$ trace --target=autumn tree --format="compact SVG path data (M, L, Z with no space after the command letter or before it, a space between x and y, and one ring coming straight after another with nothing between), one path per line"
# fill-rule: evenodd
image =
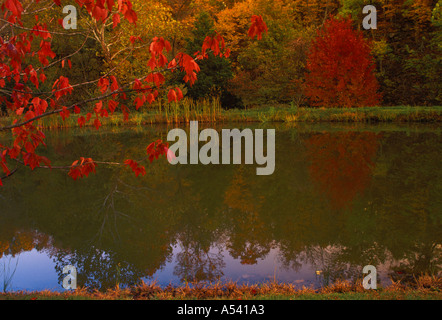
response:
M110 47L112 60L112 65L117 67L116 72L119 79L139 78L149 72L149 67L145 62L149 60L150 56L150 52L147 48L154 36L166 39L175 39L176 43L183 39L177 39L175 35L184 33L184 27L180 22L173 18L170 8L165 4L161 2L152 0L136 0L132 1L133 9L143 18L138 20L136 24L123 20L117 25L110 30L106 30L104 35L114 39ZM174 44L171 42L172 50L165 55L168 58L174 57L172 52ZM138 37L136 41L127 35L132 35Z
M240 97L246 106L253 106L272 103L288 103L292 101L298 102L302 97L301 85L304 77L306 56L311 37L314 30L310 25L306 27L296 20L295 12L291 5L290 1L275 1L263 0L257 1L247 0L234 4L233 8L228 8L218 13L217 28L231 45L231 58L235 75L230 84L230 91L236 96ZM259 42L252 42L243 31L247 29L249 15L259 13L265 20L268 31Z
M221 96L221 101L226 94L226 89L227 83L233 76L230 59L229 61L227 57L214 56L214 53L209 53L210 59L203 60L199 63L200 69L198 76L198 80L193 86L187 85L188 93L189 96L196 99L210 95L217 96ZM202 12L198 17L193 30L191 31L192 37L187 42L186 49L187 53L191 54L200 50L207 36L215 36L214 22L208 13Z
M376 0L372 1L360 0L340 0L342 6L338 9L341 16L351 15L355 28L361 29L361 22L364 16L361 9L368 4L374 5L377 13L377 29L361 30L366 38L372 40L372 52L377 64L376 76L378 80L383 97L383 104L390 105L438 105L442 100L441 89L440 72L442 61L441 56L440 35L442 31L440 20L440 12L442 5L442 1L428 0L409 1L405 0Z
M380 95L378 91L378 84L374 72L375 67L369 44L364 38L362 34L353 29L351 19L338 19L333 17L325 22L323 28L319 29L316 37L313 42L308 56L305 92L312 105L330 107L349 107L374 106L380 102Z
M292 7L293 11L294 18L300 23L304 26L321 26L327 19L331 15L336 14L340 5L339 0L307 0L309 1L301 0L292 0L294 1L289 1L289 5Z
M5 175L3 179L14 173L10 166L24 166L32 168L70 168L69 175L74 179L82 178L94 172L98 164L119 165L131 169L137 176L147 174L141 161L151 161L167 153L167 145L160 140L150 143L145 150L145 157L140 160L126 159L118 163L98 162L87 156L74 161L71 165L53 166L48 158L40 155L38 150L45 146L45 135L35 121L50 116L59 116L64 120L73 113L80 114L78 121L80 127L89 124L99 129L103 118L111 116L116 110L120 110L127 120L131 109L128 100L128 92L135 95L135 108L139 110L145 103L153 103L162 92L166 92L169 102L181 100L183 95L180 89L167 84L164 74L176 71L184 71L183 81L190 84L195 83L200 68L197 62L208 58L210 52L217 56L225 56L228 52L223 38L219 35L206 37L198 54L192 55L180 52L175 57L167 58L167 53L171 51L171 43L164 38L155 36L147 43L139 35L125 34L132 46L142 46L149 52L146 73L136 78L119 79L112 64L111 52L114 39L107 36L107 32L116 28L124 20L135 25L139 19L130 0L75 0L76 6L90 17L91 25L84 30L64 30L62 18L43 22L39 20L39 13L48 10L61 10L62 1L4 0L0 8L2 14L0 29L2 36L0 40L0 103L4 103L12 120L12 124L0 126L0 131L12 133L12 141L1 141L0 146L0 165ZM103 56L110 66L99 78L74 83L64 74L54 73L52 78L48 78L48 71L55 66L72 69L72 59L92 37L98 40ZM58 56L52 49L53 37L63 37L67 39L77 36L84 40L75 51L64 56ZM263 31L261 17L253 16L249 34L251 37L260 36ZM75 100L77 89L87 87L97 88L96 95L86 99ZM35 17L33 22L25 25L22 20L29 15ZM49 83L50 91L42 90L43 83ZM128 59L131 55L131 48L123 53ZM66 97L74 98L74 102L67 101Z

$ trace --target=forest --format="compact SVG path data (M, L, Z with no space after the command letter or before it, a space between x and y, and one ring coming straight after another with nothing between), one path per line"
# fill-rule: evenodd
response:
M21 18L24 26L33 26L36 21L32 12L38 12L38 24L58 31L51 34L50 56L58 63L47 70L44 77L56 80L62 73L75 88L75 96L64 96L65 100L86 99L100 93L95 80L111 73L121 82L140 78L149 71L150 41L155 37L166 39L171 47L165 56L170 61L179 51L191 55L199 51L207 36L216 34L222 37L228 50L224 56L209 54L210 58L197 62L200 69L195 83L183 81L184 72L165 74L167 86L179 88L183 95L192 99L219 98L223 109L292 104L299 106L341 107L382 105L387 106L408 105L412 106L441 105L441 52L442 34L441 1L421 0L385 0L377 1L355 0L292 0L240 0L159 0L131 0L136 22L116 16L109 23L100 23L94 20L85 8L73 3L78 9L78 29L62 30L62 20L66 15L54 2L47 1L21 1L30 8ZM261 15L267 28L258 42L247 33L252 15ZM369 3L376 8L377 28L366 30L362 27L363 7ZM12 28L5 19L0 21L2 39L11 38L16 28ZM130 97L137 109L148 100L133 93ZM52 82L46 81L39 86L40 92L51 92ZM325 57L320 55L326 50L334 51ZM3 92L14 84L6 83ZM3 113L7 112L6 104L2 104ZM352 37L356 37L356 41L348 41Z

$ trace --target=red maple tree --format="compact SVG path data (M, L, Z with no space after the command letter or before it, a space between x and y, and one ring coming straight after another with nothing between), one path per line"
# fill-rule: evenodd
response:
M307 60L307 71L304 91L311 104L315 106L332 107L350 107L373 106L380 102L381 96L378 92L379 87L374 72L375 66L371 54L369 42L364 38L362 33L355 30L352 26L352 20L348 18L340 18L330 17L319 31L313 42Z
M13 161L33 169L37 167L52 168L50 160L36 153L37 146L44 145L45 136L41 129L34 124L35 120L59 114L64 120L74 113L79 113L92 105L91 110L86 110L86 115L78 117L78 122L81 127L91 122L98 130L101 126L101 118L112 116L116 109L120 108L126 121L129 117L130 108L124 103L128 92L136 92L135 105L136 110L146 103L153 103L162 90L169 90L167 95L169 102L183 99L183 94L179 88L167 88L164 73L179 70L185 72L184 81L192 84L196 81L199 68L197 61L208 57L206 52L210 50L217 56L228 56L229 52L221 36L207 37L200 51L191 56L180 52L169 62L165 54L171 50L171 45L167 40L155 36L148 47L150 58L146 63L151 69L145 76L121 83L111 71L97 79L89 79L83 83L71 84L68 78L62 75L52 80L47 78L46 71L59 63L64 67L66 60L72 68L71 57L81 50L59 58L51 49L52 34L63 36L68 35L70 31L50 31L45 23L39 22L38 15L43 9L36 11L35 24L32 28L23 26L22 17L24 10L24 2L20 0L4 0L0 7L0 20L4 25L21 31L7 38L0 37L0 103L4 103L14 118L12 124L0 127L0 131L11 131L13 135L13 142L7 146L0 142L0 165L6 177L14 173L8 167L8 161ZM117 27L122 17L134 25L138 19L130 0L74 0L78 6L85 9L98 26L104 26L110 21L113 28ZM70 168L69 175L74 179L85 177L96 170L97 164L106 163L83 157L69 165L56 168ZM61 98L66 95L73 95L76 88L91 85L99 87L100 95L65 106ZM167 154L168 144L156 140L146 148L146 157L140 161L151 160ZM261 34L268 29L260 16L252 16L249 36L261 38ZM130 167L137 176L146 174L145 168L136 161L127 159L119 163L112 164ZM45 92L45 98L37 89L44 81L52 81L52 92ZM126 35L133 45L144 40L138 36ZM40 65L31 65L31 57L37 57ZM26 1L26 7L31 3L38 3L40 0ZM52 0L58 6L62 6L62 0ZM5 84L12 83L12 88Z

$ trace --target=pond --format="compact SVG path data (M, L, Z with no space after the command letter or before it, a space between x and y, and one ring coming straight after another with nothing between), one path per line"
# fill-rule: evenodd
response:
M77 269L78 285L99 289L136 284L141 280L162 285L178 285L188 282L220 282L256 283L273 280L317 288L341 279L355 280L363 278L362 267L373 264L377 268L379 285L387 286L391 280L406 279L421 273L436 274L442 269L442 141L439 126L427 125L298 124L294 126L282 124L217 124L212 128L251 128L276 129L275 171L270 175L256 175L256 165L243 164L217 165L172 165L163 157L152 163L145 162L147 175L136 177L130 169L119 166L97 165L97 174L75 181L62 170L20 168L14 175L5 180L0 192L0 291L33 290L45 289L63 291L63 266L72 265ZM166 141L167 134L174 126L163 126L64 130L47 132L47 148L39 152L52 160L53 165L69 165L81 156L100 161L122 162L126 159L143 159L147 144L160 138ZM209 125L200 125L200 130Z

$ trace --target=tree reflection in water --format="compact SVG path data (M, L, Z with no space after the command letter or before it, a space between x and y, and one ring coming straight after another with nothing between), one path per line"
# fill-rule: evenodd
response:
M276 169L273 175L265 177L256 176L255 166L238 165L226 166L171 166L165 161L159 161L147 166L147 176L137 178L125 168L98 168L97 174L81 181L73 181L63 172L36 170L30 173L19 170L0 191L0 256L14 255L34 249L46 252L54 259L60 283L63 279L62 268L69 263L77 267L80 286L103 289L117 284L128 285L161 273L167 264L173 264L174 275L182 281L214 281L231 277L226 272L226 260L229 256L239 261L244 268L256 266L274 249L278 252L278 264L296 274L306 265L319 273L310 276L325 284L340 278L351 279L361 275L363 265L387 265L391 279L405 279L421 273L437 274L441 271L442 207L442 176L440 162L441 139L436 133L428 132L408 135L400 130L379 133L354 130L304 131L296 129L277 129ZM128 158L139 159L140 146L163 136L166 131L144 130L95 135L83 132L64 140L62 134L53 136L47 152L61 163L86 152L94 159L106 158L112 161Z
M309 171L313 179L318 183L321 190L330 200L333 206L338 208L342 208L351 204L356 195L362 193L367 187L370 182L375 161L376 152L378 148L378 135L371 132L341 132L327 133L329 132L314 135L306 140L307 151L307 155L310 161Z

